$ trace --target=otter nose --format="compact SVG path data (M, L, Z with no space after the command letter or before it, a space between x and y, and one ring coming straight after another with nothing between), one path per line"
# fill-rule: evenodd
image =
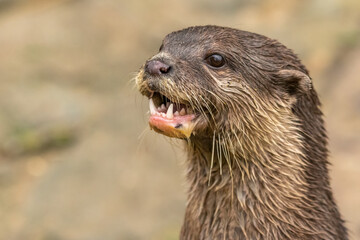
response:
M170 70L171 68L172 67L158 60L152 60L148 62L147 62L145 67L145 71L150 74L156 76L162 75L163 74L167 74Z

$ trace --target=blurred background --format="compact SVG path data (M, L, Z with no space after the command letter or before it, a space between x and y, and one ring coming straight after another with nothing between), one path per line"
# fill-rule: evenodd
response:
M186 196L183 161L185 157L179 142L172 141L149 130L147 124L148 101L139 95L132 80L145 60L157 52L163 38L167 33L192 25L217 24L260 33L279 40L298 54L310 71L316 88L321 98L330 139L332 185L337 202L351 232L351 239L360 239L360 0L305 0L301 1L259 0L185 0L181 1L169 0L128 0L0 0L0 240L94 240L177 239L183 218Z

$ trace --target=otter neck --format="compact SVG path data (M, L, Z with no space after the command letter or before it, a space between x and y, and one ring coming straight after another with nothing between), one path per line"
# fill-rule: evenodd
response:
M310 176L308 169L321 168L316 170L327 172L326 162L314 165L309 164L299 146L290 139L286 139L296 147L290 150L277 145L267 147L259 151L244 154L244 146L233 145L233 153L221 147L222 143L209 139L201 144L193 143L188 146L188 169L187 176L190 186L184 225L181 232L181 239L344 239L333 236L340 236L342 227L340 218L331 194L327 178ZM313 190L320 200L308 195ZM213 147L218 148L212 151Z

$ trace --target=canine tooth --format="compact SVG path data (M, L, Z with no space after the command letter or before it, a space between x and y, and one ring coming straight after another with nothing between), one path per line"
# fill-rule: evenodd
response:
M166 108L164 104L161 105L161 110L165 110Z
M173 104L170 104L169 106L166 114L167 118L172 119L173 117Z
M150 113L151 115L155 114L157 112L156 109L156 108L152 99L151 97L149 103Z
M177 111L173 114L176 116L180 115L179 114L179 112Z
M166 102L166 107L167 109L170 105L170 102Z
M181 116L186 114L186 112L185 108L182 108L180 112L180 114Z

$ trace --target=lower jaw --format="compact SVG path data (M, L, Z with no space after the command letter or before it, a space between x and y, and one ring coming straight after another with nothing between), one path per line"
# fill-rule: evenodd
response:
M158 115L151 115L149 121L150 128L157 132L165 135L169 137L185 139L183 138L190 138L195 126L195 115L191 114L193 115L188 115L175 117L172 119L168 119Z

